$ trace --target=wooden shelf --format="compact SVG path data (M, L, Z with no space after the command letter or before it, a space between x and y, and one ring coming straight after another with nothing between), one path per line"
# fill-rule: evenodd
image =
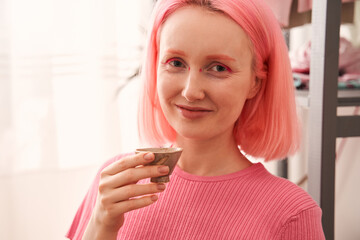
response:
M338 105L336 106L360 106L360 91L359 89L353 90L354 89L351 89L347 90L339 90L338 93ZM308 108L310 107L310 103L309 92L308 90L296 90L295 97L296 95L296 101L297 105L303 107Z

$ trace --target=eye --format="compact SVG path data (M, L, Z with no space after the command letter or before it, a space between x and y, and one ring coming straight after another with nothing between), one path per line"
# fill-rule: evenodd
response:
M177 59L170 59L165 63L167 63L173 67L178 68L182 68L186 66L179 60Z
M231 69L221 64L215 64L217 65L213 65L210 69L211 71L220 72L218 73L225 72L231 72Z
M173 57L171 58L169 57L168 59L163 62L162 63L163 70L167 71L169 73L182 73L186 71L187 67L183 60L177 57Z
M171 65L175 67L182 67L183 65L184 64L180 61L178 60L174 60L170 62L170 66Z

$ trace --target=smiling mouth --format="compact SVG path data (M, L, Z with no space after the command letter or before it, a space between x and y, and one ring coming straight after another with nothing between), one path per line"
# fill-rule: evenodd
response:
M212 112L212 110L200 107L193 107L181 105L176 105L176 107L177 107L184 110L194 112Z
M207 116L212 112L213 112L212 110L200 107L192 107L180 105L176 105L177 109L184 118L192 121L201 119Z

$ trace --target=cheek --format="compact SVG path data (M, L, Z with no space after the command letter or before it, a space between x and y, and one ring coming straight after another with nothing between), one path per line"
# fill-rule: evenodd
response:
M223 106L227 106L224 108L227 109L229 113L229 117L237 119L241 114L244 105L247 99L247 91L243 88L239 88L233 87L233 91L229 91L221 96L223 97L219 100L223 102Z
M163 81L161 81L159 77L157 77L157 81L156 85L157 89L157 93L160 101L161 102L164 97L164 86Z
M241 114L245 99L239 98L234 96L234 98L230 99L223 105L226 106L224 110L228 113L227 114L228 117L236 120ZM236 99L236 102L233 100Z
M164 79L161 74L158 74L157 77L157 91L159 98L159 99L161 102L163 98L164 99L166 93L165 88L166 90L166 81L164 81Z
M173 121L174 111L173 103L174 105L175 100L174 100L177 95L177 89L178 89L173 82L174 79L172 79L163 75L159 74L157 80L158 78L157 85L157 89L159 101L160 106L165 118L170 125L172 125Z
M157 90L159 98L161 105L165 104L166 101L170 99L176 95L177 90L176 82L174 79L172 79L164 74L158 74L157 80L158 78L157 85Z

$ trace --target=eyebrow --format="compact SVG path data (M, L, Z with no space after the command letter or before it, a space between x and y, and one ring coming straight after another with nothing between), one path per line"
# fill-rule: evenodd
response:
M186 57L188 56L184 53L186 52L181 51L181 50L169 49L165 52L177 55L180 55Z
M213 54L215 55L210 55L206 56L206 59L213 60L219 59L220 60L225 60L236 61L235 59L229 56L222 54ZM172 49L169 49L165 52L169 53L179 55L186 57L187 57L187 56L184 51Z
M222 54L217 54L215 55L210 55L206 57L207 59L214 60L214 59L225 60L236 61L235 59L229 56Z

